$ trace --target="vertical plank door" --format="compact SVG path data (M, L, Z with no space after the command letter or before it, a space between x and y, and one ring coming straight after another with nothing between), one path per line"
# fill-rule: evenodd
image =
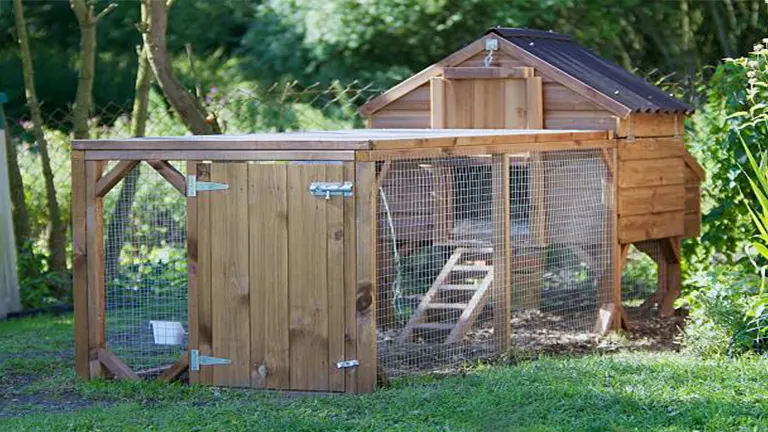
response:
M349 349L350 331L348 303L356 291L355 268L351 263L349 227L355 227L354 197L311 195L309 188L313 182L333 182L354 181L354 166L350 164L255 163L251 164L215 162L210 164L208 181L227 184L229 189L199 192L197 203L198 254L198 331L201 354L232 360L228 365L200 366L199 382L212 385L319 391L355 391L349 380L356 379L337 367L337 362L356 359L354 350ZM203 351L207 332L210 336L210 352Z

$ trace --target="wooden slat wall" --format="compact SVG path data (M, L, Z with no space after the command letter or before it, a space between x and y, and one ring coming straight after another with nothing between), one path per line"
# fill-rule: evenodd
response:
M699 236L701 231L701 199L700 180L694 171L686 164L684 176L685 182L685 204L684 238L694 238Z
M369 127L376 128L430 128L431 124L430 111L430 84L425 84L412 91L371 116L369 119Z
M685 200L685 164L682 158L684 150L682 140L670 138L652 139L619 140L618 154L619 164L618 215L619 241L624 244L645 240L679 236L684 234Z

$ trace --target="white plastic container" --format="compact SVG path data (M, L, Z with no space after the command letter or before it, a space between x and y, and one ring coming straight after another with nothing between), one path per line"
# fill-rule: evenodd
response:
M182 345L185 333L183 326L180 322L172 321L168 321L150 320L150 326L152 327L154 339L154 343L158 345Z

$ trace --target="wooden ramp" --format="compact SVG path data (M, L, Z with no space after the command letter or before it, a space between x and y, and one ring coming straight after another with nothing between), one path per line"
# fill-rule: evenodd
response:
M448 344L460 341L469 330L486 303L491 292L490 287L493 281L493 266L489 264L493 255L493 249L486 247L457 247L450 257L430 288L423 297L418 307L409 320L399 338L400 342L412 342L419 339L434 341L442 339L442 342Z

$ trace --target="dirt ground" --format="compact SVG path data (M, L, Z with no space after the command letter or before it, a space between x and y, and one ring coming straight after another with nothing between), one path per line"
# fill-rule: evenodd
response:
M494 348L493 329L489 321L478 324L474 330L469 332L462 343L450 345L421 340L406 344L397 343L398 330L379 331L378 338L379 359L383 374L392 377L422 373L441 375L461 373L479 363L505 363L534 358L541 355L582 355L623 351L678 351L680 347L679 335L684 324L684 318L680 316L665 318L647 316L630 321L628 330L603 336L587 331L573 330L580 328L590 328L595 319L591 317L565 317L543 314L537 311L525 311L513 313L511 349L506 353L498 354Z

